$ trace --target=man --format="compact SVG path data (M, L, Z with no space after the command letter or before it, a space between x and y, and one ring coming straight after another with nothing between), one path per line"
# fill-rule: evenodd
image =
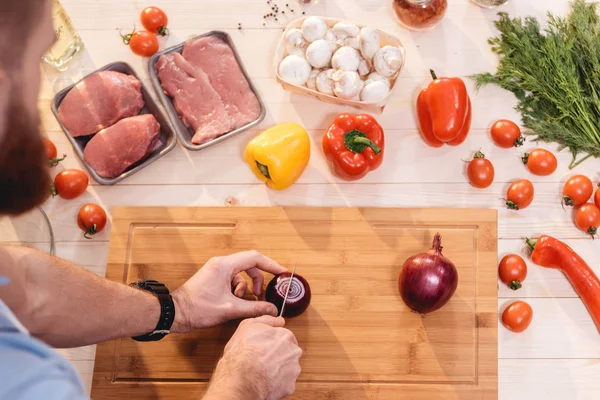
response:
M263 282L262 271L278 274L286 270L271 259L252 251L212 259L181 287L166 296L150 282L140 283L140 289L105 280L70 263L28 248L0 248L0 383L0 399L85 399L81 383L71 366L48 346L71 347L131 336L145 341L164 336L166 330L175 334L214 326L234 319L245 318L226 347L204 399L279 399L293 393L300 372L299 359L302 353L293 334L284 328L285 320L275 317L277 309L271 303L242 300L247 285L240 273L244 272L252 278L254 293L259 296ZM38 130L37 96L40 79L39 64L42 56L52 44L54 37L51 19L51 0L0 0L0 214L19 214L46 200L50 181L46 165L44 146Z

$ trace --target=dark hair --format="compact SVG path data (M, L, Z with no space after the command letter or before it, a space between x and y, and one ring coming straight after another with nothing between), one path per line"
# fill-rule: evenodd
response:
M0 68L8 70L21 64L26 46L29 39L28 33L32 32L35 26L39 23L45 3L52 0L0 0Z

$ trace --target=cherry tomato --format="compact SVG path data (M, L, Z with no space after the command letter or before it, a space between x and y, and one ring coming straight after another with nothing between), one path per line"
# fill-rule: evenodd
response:
M529 326L533 317L533 311L530 305L523 301L516 301L508 306L502 314L502 322L507 329L519 333L525 331Z
M54 185L53 196L59 195L61 197L65 199L73 199L84 193L87 188L89 181L88 176L83 171L74 169L67 169L57 174L54 180Z
M107 219L106 213L103 208L96 204L85 204L80 210L77 217L77 223L81 230L85 232L84 237L90 239L95 234L101 231L105 228Z
M44 142L48 161L48 166L53 167L57 165L66 158L66 154L65 156L64 154L62 158L57 158L57 149L53 142L49 139L46 137L43 138Z
M591 235L592 239L597 233L600 226L600 209L594 204L590 203L586 203L578 207L575 212L575 223L578 229Z
M525 138L521 135L521 131L517 124L511 121L507 120L498 120L492 127L490 132L492 139L497 146L504 148L518 147L523 145Z
M467 173L470 183L477 188L486 188L490 186L494 179L495 173L493 164L489 161L481 151L477 151L473 159L469 164L467 169Z
M514 182L508 189L507 194L506 204L509 209L518 210L523 209L527 207L532 203L534 196L534 188L533 184L528 180L522 179Z
M53 142L49 139L45 137L43 138L48 159L52 159L57 157L57 149Z
M578 206L588 202L593 193L593 184L590 179L583 175L576 175L567 180L563 189L563 203L568 206Z
M134 54L145 57L150 57L158 51L159 45L158 41L155 35L147 31L137 31L130 34L125 35L121 34L122 39L125 44L130 46L130 48Z
M157 7L152 6L144 9L142 12L140 17L142 24L146 30L152 33L157 34L164 36L168 33L167 27L168 23L168 17L164 11Z
M596 190L594 198L595 205L600 208L600 183L599 185L599 189Z
M500 280L513 290L521 289L522 283L527 277L527 266L523 258L515 254L510 254L503 257L499 265L499 274Z
M522 158L523 162L532 173L536 175L542 176L546 176L550 175L556 171L557 167L557 160L555 156L550 151L540 148L525 154Z

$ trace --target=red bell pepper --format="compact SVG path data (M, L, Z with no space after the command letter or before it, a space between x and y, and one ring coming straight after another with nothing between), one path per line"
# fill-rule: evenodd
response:
M324 135L322 143L324 153L327 159L331 163L334 173L341 178L347 180L357 180L363 178L370 171L377 169L383 163L384 147L384 133L382 128L372 116L365 114L356 115L350 114L340 114L333 122Z
M428 87L421 91L417 100L417 113L422 135L426 143L433 147L441 147L446 143L452 145L460 145L466 138L471 128L472 111L471 102L464 82L459 78L438 78L433 70L430 70L433 80Z

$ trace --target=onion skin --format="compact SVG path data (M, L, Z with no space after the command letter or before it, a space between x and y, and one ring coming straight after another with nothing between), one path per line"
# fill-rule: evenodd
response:
M301 315L309 307L311 299L311 292L310 287L306 279L296 273L293 278L293 282L287 300L283 317L291 318ZM289 281L292 274L289 272L285 272L275 276L269 283L266 290L265 299L276 306L280 314L282 308Z
M444 307L453 296L458 286L458 273L453 263L442 255L441 236L438 232L434 237L432 249L427 252L415 255L406 260L402 268L399 278L399 291L404 302L411 310L423 314L430 313Z

